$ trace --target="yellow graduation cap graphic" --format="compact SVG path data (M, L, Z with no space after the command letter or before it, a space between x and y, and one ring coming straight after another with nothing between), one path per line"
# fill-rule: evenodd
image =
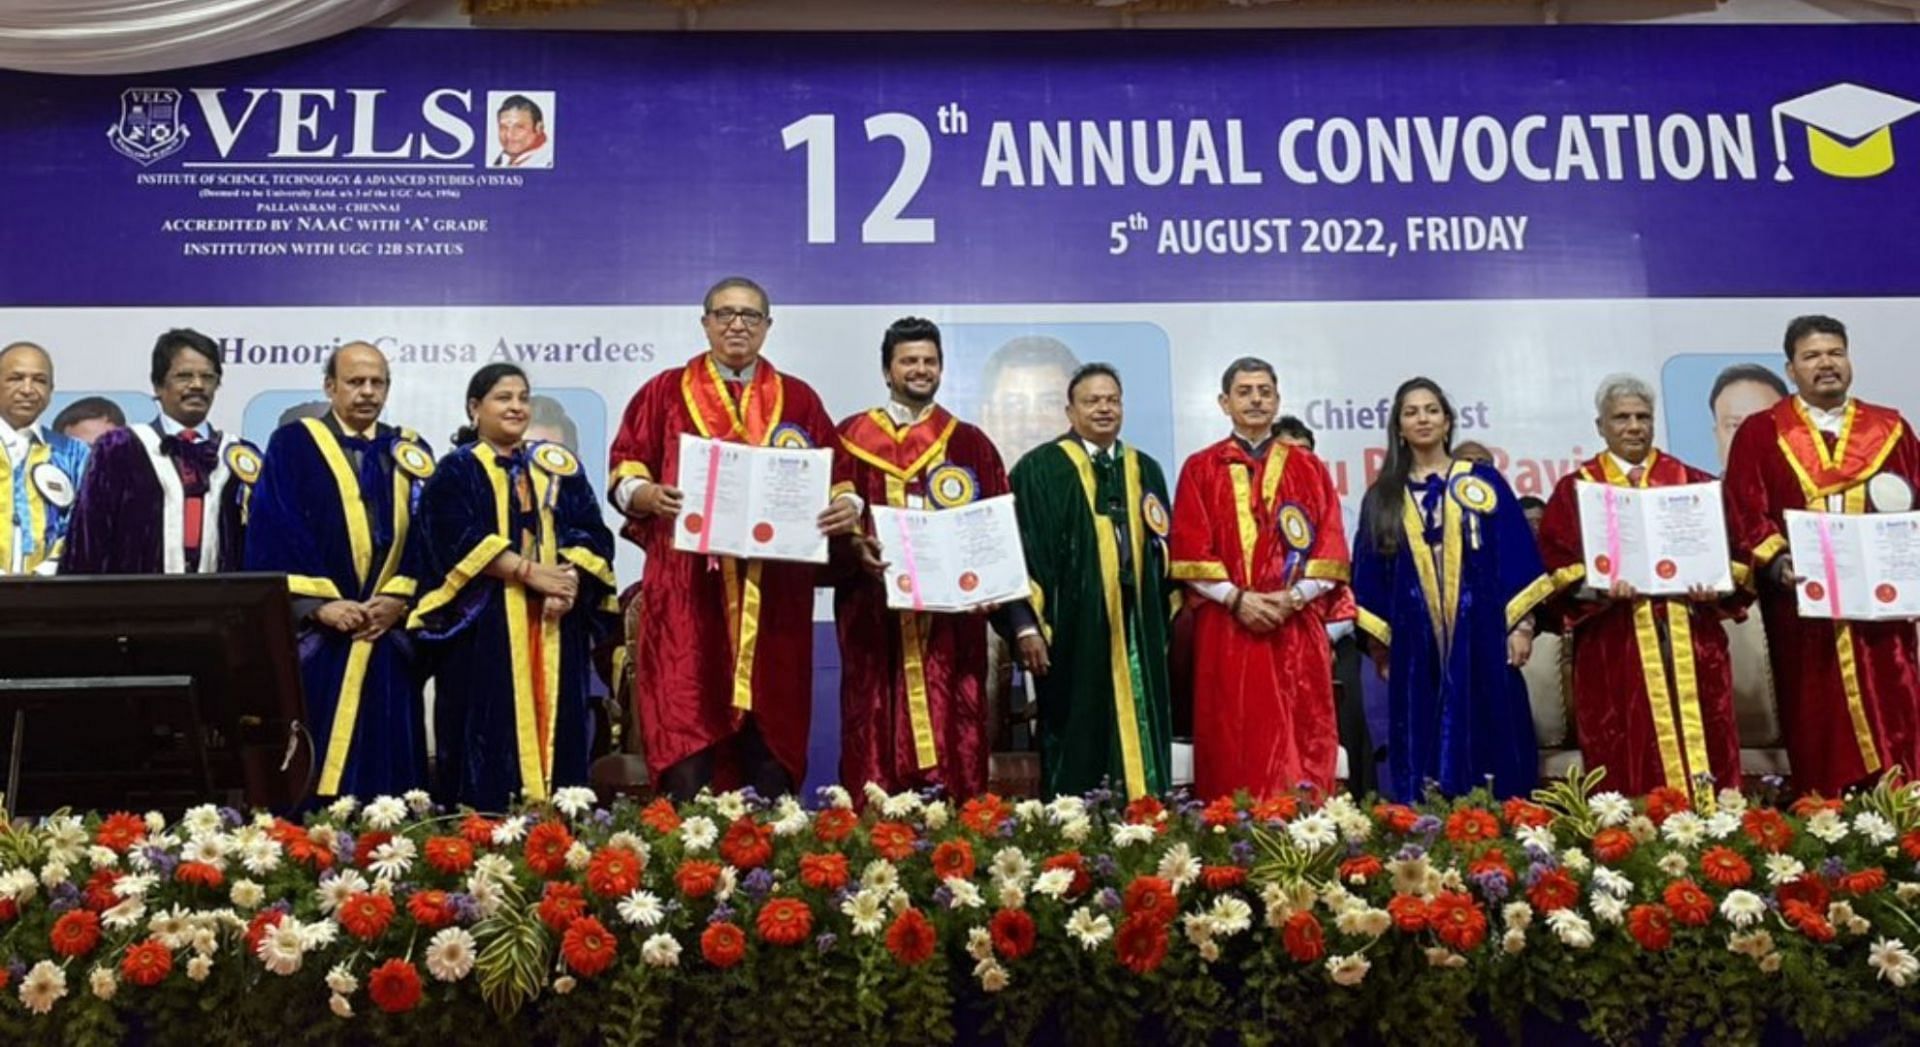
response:
M1784 118L1790 117L1806 125L1808 160L1821 172L1840 178L1867 178L1883 174L1894 165L1891 125L1920 111L1918 102L1852 83L1838 83L1775 105L1771 113L1777 161L1776 181L1789 181L1793 178L1786 164L1787 151Z

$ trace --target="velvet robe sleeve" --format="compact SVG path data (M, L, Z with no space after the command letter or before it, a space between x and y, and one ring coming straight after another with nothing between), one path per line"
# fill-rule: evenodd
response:
M1756 587L1760 576L1788 547L1782 520L1772 507L1767 480L1768 466L1779 458L1776 426L1770 411L1750 414L1736 433L1730 447L1726 471L1722 479L1724 505L1732 559L1748 568Z
M634 478L671 485L675 481L666 458L670 450L666 422L668 415L663 397L677 395L680 370L676 368L656 376L644 384L629 400L610 450L607 496L611 501L625 480ZM635 544L644 546L649 535L661 522L656 517L638 518L628 516L623 523L622 534Z
M1344 586L1351 583L1352 558L1345 532L1341 503L1330 472L1322 460L1309 452L1296 452L1299 456L1289 468L1300 468L1307 474L1303 481L1311 501L1315 522L1315 536L1302 571L1304 578L1329 582Z
M575 566L580 580L580 589L572 614L585 616L598 636L615 626L618 613L618 586L613 567L614 537L602 518L598 502L584 472L561 480L554 517L556 547L562 560Z
M1219 548L1211 507L1217 499L1218 469L1213 463L1213 447L1193 454L1183 463L1173 505L1169 550L1172 579L1182 582L1210 582L1229 581L1230 575L1226 551Z
M477 617L500 582L482 573L491 562L510 547L507 539L498 533L494 494L484 468L467 449L446 455L423 490L410 546L415 568L409 573L419 582L419 598L408 624L429 640L442 640L457 634Z
M1488 530L1482 539L1498 550L1496 569L1499 596L1505 603L1505 620L1508 631L1517 628L1551 593L1551 582L1545 571L1536 540L1515 495L1503 477L1492 466L1475 465L1474 474L1492 486L1497 497L1497 504L1484 523Z
M339 501L332 478L323 474L325 467L312 444L312 437L297 426L282 426L270 438L265 462L251 499L251 523L258 528L245 550L246 569L287 574L289 590L297 597L325 600L355 599L358 594L341 590L334 567L316 539L324 524L339 528ZM333 521L316 519L321 514L333 515Z
M1576 485L1578 473L1562 477L1557 483L1544 511L1538 541L1544 568L1553 579L1553 592L1546 604L1546 610L1562 628L1573 628L1590 615L1606 609L1605 602L1579 598L1587 576Z
M1383 556L1377 549L1370 526L1372 507L1377 494L1371 488L1363 497L1358 524L1351 548L1352 574L1350 586L1356 626L1370 640L1383 646L1391 645L1392 594L1396 557Z
M58 570L63 575L112 573L121 559L120 552L137 543L150 543L157 549L159 539L154 512L130 504L131 496L142 487L135 479L139 471L152 472L146 453L133 432L124 428L103 434L93 447L90 465L83 474L66 536L66 543Z

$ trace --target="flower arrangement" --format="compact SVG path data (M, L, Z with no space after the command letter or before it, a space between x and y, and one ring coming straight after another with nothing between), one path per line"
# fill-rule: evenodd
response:
M172 825L157 814L57 815L0 831L0 1030L7 1042L424 1041L434 1037L510 1036L547 1042L935 1042L981 1038L1108 1043L1144 1037L1183 1042L1463 1041L1574 1024L1596 1039L1749 1042L1781 1031L1814 1040L1919 1037L1920 789L1892 780L1840 802L1806 798L1788 807L1726 790L1698 809L1672 790L1637 799L1597 791L1593 775L1499 804L1483 794L1410 806L1304 794L1198 802L1092 796L1012 803L990 795L961 800L824 789L818 810L735 792L674 804L597 806L591 790L569 789L504 817L438 810L424 794L340 801L300 823L202 806Z

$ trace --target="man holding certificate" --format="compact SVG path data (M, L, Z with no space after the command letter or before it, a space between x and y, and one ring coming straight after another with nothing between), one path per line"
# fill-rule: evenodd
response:
M1326 621L1327 594L1349 580L1350 564L1339 499L1327 469L1312 452L1280 440L1271 431L1280 403L1275 370L1266 361L1248 357L1233 361L1222 378L1221 408L1233 424L1233 434L1187 458L1178 483L1171 536L1172 574L1204 598L1194 605L1194 787L1202 799L1231 795L1242 788L1259 797L1287 792L1303 781L1330 791L1335 776L1339 747Z
M1699 797L1711 796L1716 786L1739 787L1740 763L1730 655L1721 618L1737 612L1741 602L1732 580L1746 571L1730 564L1719 488L1712 476L1654 448L1655 393L1646 382L1622 373L1605 378L1595 396L1596 426L1608 449L1559 481L1542 519L1540 539L1543 560L1557 588L1581 587L1559 603L1573 646L1574 716L1585 765L1606 770L1604 787L1637 796L1665 786Z
M1868 572L1872 556L1856 557L1862 521L1832 519L1872 512L1894 535L1912 520L1914 483L1920 482L1920 445L1899 412L1851 398L1852 369L1845 326L1829 316L1802 316L1792 321L1785 334L1786 370L1798 393L1743 421L1733 441L1725 480L1730 534L1735 555L1749 563L1758 581L1786 745L1796 788L1832 796L1898 765L1911 775L1920 769L1920 668L1916 667L1916 634L1911 620L1890 618L1869 607L1896 608L1914 586Z
M845 419L837 426L842 450L850 457L855 490L873 509L873 537L859 539L863 569L843 572L835 588L835 614L841 653L841 782L855 794L870 781L891 792L937 785L958 798L976 795L987 789L990 751L986 696L987 612L1001 630L1016 635L1023 664L1036 673L1047 665L1045 645L1026 597L1027 580L1006 472L994 445L982 430L961 421L936 403L944 362L940 330L929 320L909 316L890 325L881 342L882 372L890 394L887 404Z
M1124 414L1121 382L1111 365L1090 362L1068 379L1066 414L1072 431L1027 453L1010 473L1035 608L1045 624L1048 661L1038 679L1043 788L1048 796L1083 793L1108 782L1131 797L1163 794L1170 788L1171 714L1167 659L1173 588L1167 583L1165 543L1170 527L1166 487L1159 463L1119 439Z
M810 717L813 590L817 563L826 560L825 536L853 533L863 508L847 480L831 420L813 389L777 371L760 354L772 322L767 294L750 279L723 279L706 294L702 321L709 351L646 382L629 404L611 450L610 498L627 518L623 534L646 552L642 586L644 606L634 647L637 717L656 787L687 800L705 786L749 785L768 797L792 791L803 780ZM817 471L823 456L832 475L824 491Z

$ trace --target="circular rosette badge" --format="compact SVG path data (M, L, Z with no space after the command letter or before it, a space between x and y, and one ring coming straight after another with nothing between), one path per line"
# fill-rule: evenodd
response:
M1163 539L1168 536L1170 529L1170 517L1166 506L1154 492L1147 492L1142 499L1142 517L1147 527L1157 536Z
M776 428L769 442L771 447L787 450L811 449L814 445L803 428L794 423L783 423Z
M564 446L554 443L541 443L532 455L535 464L550 475L557 477L570 477L580 472L580 464L578 458Z
M236 443L229 446L225 453L225 462L233 474L244 483L250 485L258 480L262 466L262 459L259 453L246 443Z
M978 484L974 473L965 467L955 464L945 464L933 470L928 479L928 490L930 498L938 508L951 509L971 503L978 498Z
M1480 514L1487 514L1493 511L1497 503L1497 497L1492 486L1478 476L1463 474L1454 480L1451 485L1452 494L1456 502L1470 511Z
M434 474L436 465L430 453L420 444L412 441L403 440L393 443L392 454L396 465L401 471L418 480L427 480Z
M1305 552L1313 546L1316 532L1312 521L1302 506L1296 503L1285 503L1277 513L1277 524L1280 535L1289 549L1295 552Z
M76 494L73 482L60 467L51 462L42 462L31 471L31 481L47 504L59 509L65 509L74 502Z
M1868 481L1868 497L1875 512L1904 512L1914 508L1914 493L1910 484L1901 476L1888 472L1881 472Z

